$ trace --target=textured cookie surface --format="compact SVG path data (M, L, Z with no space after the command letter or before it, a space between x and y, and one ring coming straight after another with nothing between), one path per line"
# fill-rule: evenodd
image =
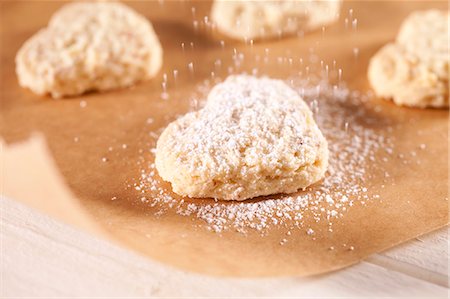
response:
M449 103L449 37L448 33L449 19L448 12L435 10L414 12L403 22L395 43L391 43L385 46L371 59L368 74L370 83L378 96L393 99L396 104L401 105L424 108L429 107L448 107Z
M126 6L119 3L96 2L96 3L81 2L69 4L64 6L52 16L48 26L37 33L26 42L19 51L16 57L16 70L20 85L29 88L37 94L49 94L56 98L81 94L87 91L95 90L102 91L129 86L139 81L151 78L158 72L162 63L162 50L157 37L149 21Z
M188 113L172 123L164 130L157 143L155 164L160 176L172 184L173 191L180 195L192 197L209 197L228 200L243 200L259 196L280 193L291 193L315 183L323 177L328 164L328 151L327 142L313 119L310 109L295 91L279 80L242 76L231 76L211 90L204 108L196 112Z
M223 0L215 0L212 7L211 17L216 24L219 31L233 38L246 40L277 37L277 36L294 34L300 31L307 31L316 29L335 21L338 17L338 15L341 4L341 0L319 1L297 1L289 0L267 1L257 1L239 0L235 1Z

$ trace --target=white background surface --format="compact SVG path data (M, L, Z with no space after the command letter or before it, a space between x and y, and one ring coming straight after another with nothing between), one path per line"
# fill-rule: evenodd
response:
M50 218L9 199L1 198L1 280L0 293L2 298L19 297L175 297L330 297L408 297L449 298L448 279L448 265L449 257L448 228L440 230L383 253L377 254L354 266L329 274L308 278L233 279L212 277L189 273L171 268L105 241L100 240Z

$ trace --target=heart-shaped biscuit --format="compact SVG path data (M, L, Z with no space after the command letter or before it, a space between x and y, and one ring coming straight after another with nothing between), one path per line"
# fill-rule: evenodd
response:
M93 3L85 2L67 4L53 15L47 28L42 29L27 41L19 51L16 57L16 70L20 85L29 88L37 94L50 94L55 98L78 95L91 90L102 91L129 86L139 81L153 77L161 67L162 61L162 50L157 37L149 21L128 7L120 3L98 2Z
M169 124L160 137L157 143L155 164L160 176L171 184L174 192L183 196L196 197L209 197L228 200L243 200L259 196L280 193L290 193L309 186L323 177L328 164L328 151L327 142L313 119L312 113L307 105L296 92L280 80L241 75L229 77L222 83L215 86L209 94L205 107L199 111L189 113Z

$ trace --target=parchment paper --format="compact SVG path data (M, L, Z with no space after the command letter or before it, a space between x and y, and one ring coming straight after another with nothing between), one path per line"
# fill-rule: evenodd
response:
M280 245L280 240L286 237L286 228L274 226L262 237L260 232L250 230L245 234L230 230L217 234L204 228L204 221L192 216L182 216L170 211L157 217L149 205L141 202L139 192L130 187L139 176L140 166L150 162L153 157L147 152L154 139L149 133L159 134L160 130L179 115L191 109L189 98L198 91L198 85L213 75L224 79L231 65L234 73L253 70L256 56L264 56L267 47L271 58L267 64L258 65L259 73L285 79L299 73L297 68L278 64L277 56L307 57L312 49L329 65L334 59L344 71L343 79L351 89L364 91L369 89L366 74L368 60L381 46L395 37L399 24L412 10L433 7L445 9L445 2L345 2L339 22L322 31L249 45L230 40L202 25L196 31L192 20L202 21L209 11L210 2L132 2L128 4L152 21L164 49L164 66L156 79L126 90L90 94L65 100L56 100L37 96L19 87L14 70L14 57L23 42L46 24L50 16L63 2L1 2L1 137L13 147L5 147L2 179L5 195L28 203L66 221L115 240L121 244L165 263L193 271L217 275L240 276L309 275L335 270L357 262L367 256L448 224L448 110L422 110L397 107L390 102L376 99L365 104L370 114L376 105L379 119L388 119L395 129L386 133L395 143L395 155L417 151L419 163L404 163L402 159L391 159L384 167L390 174L389 180L376 173L372 174L368 192L380 194L381 200L353 207L333 224L333 232L329 232L327 222L304 219L305 227L313 227L315 232L313 237L299 230L292 233L287 243ZM18 147L13 145L26 139L35 131L40 131L48 144L49 155L39 138L28 144ZM358 21L357 29L345 28L344 22L351 8ZM168 74L168 101L161 98L163 73ZM242 64L236 65L233 59L233 48L246 56ZM371 125L382 130L382 121ZM177 80L173 80L173 70L178 70ZM191 61L194 66L194 73L187 67ZM425 150L417 150L421 144L427 145ZM220 57L221 67L214 65ZM207 204L210 200L196 201Z

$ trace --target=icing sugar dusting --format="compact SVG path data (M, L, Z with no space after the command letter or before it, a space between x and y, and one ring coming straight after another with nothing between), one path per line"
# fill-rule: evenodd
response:
M368 201L378 199L379 195L369 192L371 173L380 173L384 171L373 162L392 152L392 140L370 127L376 122L379 125L387 120L378 118L375 114L368 114L364 103L369 100L370 95L349 90L344 84L332 85L325 79L314 85L297 79L286 80L304 99L310 106L318 125L329 142L330 157L328 170L324 179L316 184L296 193L275 195L243 202L228 202L182 198L172 193L166 184L162 184L153 163L143 168L140 177L133 187L142 194L143 202L156 209L156 214L162 216L170 209L180 215L199 218L203 221L206 228L215 232L234 230L244 233L250 230L256 230L263 234L270 228L276 226L296 227L301 228L309 235L314 235L314 230L303 223L303 219L311 217L317 222L326 220L332 232L333 219L341 217L355 204L364 204ZM209 89L202 85L199 89L199 93L192 102L194 108L201 106L197 98L205 98ZM370 166L371 172L366 171Z
M155 161L159 176L172 183L172 189L178 194L193 197L209 197L223 199L241 200L269 194L294 192L321 179L326 169L328 152L326 141L313 120L312 113L297 92L280 80L242 75L235 75L218 84L209 92L205 107L198 111L189 113L169 124L159 139Z

